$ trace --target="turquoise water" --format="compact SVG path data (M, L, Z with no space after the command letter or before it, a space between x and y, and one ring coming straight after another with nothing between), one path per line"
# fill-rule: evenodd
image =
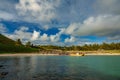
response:
M31 57L0 57L0 74L7 72L7 74L5 75L0 75L0 80L120 80L120 56L87 56L81 57L63 56L33 56Z

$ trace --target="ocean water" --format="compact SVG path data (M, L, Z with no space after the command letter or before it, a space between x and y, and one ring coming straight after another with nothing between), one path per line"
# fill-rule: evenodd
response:
M120 56L86 56L80 57L74 56L33 56L29 57L0 57L0 80L120 80Z

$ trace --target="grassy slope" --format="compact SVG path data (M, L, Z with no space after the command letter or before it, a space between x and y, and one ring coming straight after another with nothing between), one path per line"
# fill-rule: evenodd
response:
M1 34L0 35L0 43L3 44L8 44L11 45L9 44L14 45L15 43L15 41L8 38Z
M1 34L0 35L0 53L19 53L24 52L22 53L31 52L35 52L39 50L32 48L30 48L26 47L22 45L21 46L17 46L15 45L15 41L8 38Z

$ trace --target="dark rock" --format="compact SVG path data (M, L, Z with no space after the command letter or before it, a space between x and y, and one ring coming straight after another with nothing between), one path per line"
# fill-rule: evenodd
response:
M3 72L0 74L5 75L9 74L7 73L9 72Z
M37 76L33 76L32 78L37 78Z
M7 75L9 73L7 72L2 72L1 74L0 72L0 77L3 77Z
M0 68L4 67L2 66L4 65L0 65Z

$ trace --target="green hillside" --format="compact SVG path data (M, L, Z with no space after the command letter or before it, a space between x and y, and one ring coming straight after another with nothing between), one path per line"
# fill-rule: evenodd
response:
M10 39L5 36L1 34L0 35L0 43L3 44L9 44L14 45L15 43L15 41Z
M28 47L25 46L21 44L22 45L18 45L18 43L16 46L16 41L13 40L8 38L5 36L1 34L0 35L0 53L24 53L33 52L37 52L38 50L34 48Z

